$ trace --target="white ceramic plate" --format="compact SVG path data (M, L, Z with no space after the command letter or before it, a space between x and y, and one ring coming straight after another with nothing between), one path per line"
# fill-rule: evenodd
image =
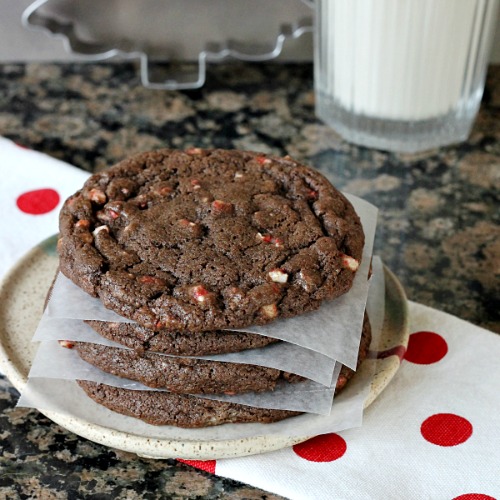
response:
M5 278L0 288L0 368L19 391L23 391L37 346L30 341L41 317L46 294L58 266L58 260L55 249L57 238L53 236L40 244L18 261ZM175 439L156 439L141 435L132 434L97 425L81 419L43 410L44 415L63 427L81 436L101 444L153 458L215 459L249 455L280 449L306 440L311 436L294 437L275 435L220 441L181 440ZM386 284L385 313L379 352L384 353L377 358L364 362L375 363L375 373L365 405L369 406L388 384L400 366L401 353L407 345L409 337L407 300L399 281L388 269L384 268Z

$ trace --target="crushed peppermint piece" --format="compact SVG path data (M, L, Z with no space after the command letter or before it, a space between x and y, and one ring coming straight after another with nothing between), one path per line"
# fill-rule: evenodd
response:
M74 347L74 343L72 341L66 340L58 340L59 345L65 348L71 349Z
M270 159L263 156L260 156L256 158L257 162L261 165L266 165L271 164L272 161Z
M272 239L271 235L263 235L262 233L258 232L256 236L258 240L268 243L269 243L273 240Z
M113 220L115 220L121 215L118 212L110 208L110 209L107 210L110 218Z
M356 271L359 267L359 261L347 255L343 254L342 258L342 262L345 268L347 268L351 270L352 271Z
M283 246L283 240L279 238L276 238L269 234L265 234L263 235L262 233L258 232L256 236L257 240L261 241L265 243L269 243L278 248Z
M202 303L206 301L209 297L211 295L209 291L205 289L202 285L196 285L198 286L191 287L191 291L193 298L197 301Z
M212 202L212 208L213 208L215 212L228 214L233 212L233 208L234 208L232 203L223 201L224 200L222 200L217 199Z

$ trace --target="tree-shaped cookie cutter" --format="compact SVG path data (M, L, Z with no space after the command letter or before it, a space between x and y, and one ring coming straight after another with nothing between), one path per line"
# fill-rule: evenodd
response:
M150 58L146 52L139 50L131 44L125 48L110 48L98 43L92 43L82 40L78 35L73 21L62 20L41 11L41 7L51 0L36 0L22 13L22 23L25 28L42 31L50 36L61 39L67 53L89 61L101 61L113 58L138 60L140 64L140 75L142 86L151 89L161 89L174 90L193 89L202 87L206 80L206 68L208 62L216 62L231 58L244 61L261 62L274 59L280 55L286 42L313 31L313 23L311 18L305 18L293 24L282 24L273 47L263 52L256 46L230 41L219 44L209 44L198 54L198 72L196 78L189 78L189 73L177 73L176 78L168 78L163 81L153 81L150 77ZM309 0L301 1L312 8L313 1Z

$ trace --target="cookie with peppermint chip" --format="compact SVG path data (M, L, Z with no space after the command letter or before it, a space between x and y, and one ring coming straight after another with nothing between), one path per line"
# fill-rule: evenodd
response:
M147 351L180 356L201 356L213 354L223 354L258 348L278 342L278 339L256 334L226 330L206 331L202 332L174 331L162 331L156 332L134 323L122 322L108 322L92 320L84 321L103 337L123 345L140 353Z
M304 381L302 377L275 369L241 363L225 362L186 357L177 357L148 352L139 355L136 351L93 343L75 342L74 348L82 359L103 371L119 377L139 382L149 387L167 390L174 393L193 394L239 394L247 392L261 392L273 390L280 381L294 383Z
M194 149L183 151L164 149L137 155L89 178L83 188L65 202L60 215L60 239L58 245L61 271L86 292L100 299L106 307L154 331L205 331L243 327L293 316L318 308L324 300L339 297L350 289L362 255L364 236L360 221L351 204L318 172L291 159L235 150L206 150Z
M301 412L282 410L257 408L235 403L205 399L196 396L166 392L133 390L114 387L104 384L79 380L78 383L88 396L97 403L115 412L139 419L153 425L171 425L184 428L197 428L214 426L229 423L248 423L252 422L267 423L276 422L299 414Z
M134 417L154 425L172 425L180 427L205 427L230 423L243 423L252 422L269 423L298 415L300 412L257 408L236 403L205 399L184 393L188 385L203 383L203 377L198 381L190 375L180 375L186 382L178 384L179 392L133 390L87 381L77 381L88 396L96 402L115 412ZM60 342L62 346L68 348L76 348L84 360L90 352L89 360L93 364L100 363L100 354L105 352L102 345L92 354L95 344L69 343ZM367 356L371 340L371 330L368 318L365 314L361 340L358 355L357 366L358 368ZM336 383L335 395L344 389L354 374L353 370L343 365ZM281 373L279 379L296 383L303 380L298 376L259 367L253 367L265 371ZM216 366L224 363L206 362L214 366L215 379L218 371L224 376L224 367ZM210 389L214 386L214 379L205 379L206 387ZM124 362L120 370L133 363L130 359L120 358ZM224 385L225 392L246 392L236 389L235 384L232 391L228 390L229 385ZM241 371L251 370L252 365L242 365ZM222 391L202 390L197 392L207 394ZM186 370L194 370L195 364L185 365ZM159 370L156 375L165 379L165 375ZM115 360L111 362L116 368L119 361ZM231 379L227 378L223 384L231 383ZM131 351L127 356L138 356ZM184 358L176 358L182 363ZM106 371L114 371L107 366Z
M209 360L187 357L168 356L150 351L140 353L135 350L84 342L71 342L71 346L60 344L64 347L74 348L83 360L105 372L123 378L136 381L154 389L164 389L174 393L191 394L239 394L247 392L273 391L279 382L296 383L304 381L303 377L277 369L249 364ZM371 329L367 316L365 315L358 355L357 366L365 359L371 339ZM336 389L340 391L355 372L344 366L338 379Z

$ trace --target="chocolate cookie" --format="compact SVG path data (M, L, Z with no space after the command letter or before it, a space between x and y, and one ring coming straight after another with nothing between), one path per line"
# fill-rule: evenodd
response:
M190 358L173 357L147 352L140 356L136 351L90 343L74 342L74 348L85 361L108 373L124 378L140 382L148 387L165 389L173 393L190 394L218 394L222 393L231 394L253 391L258 392L273 390L277 382L283 380L293 383L304 380L302 377L275 369L246 364L234 363L227 363Z
M91 343L75 342L70 344L78 353L82 359L105 372L124 378L140 382L148 387L164 389L174 393L189 394L236 394L253 391L255 392L272 391L278 382L283 381L294 383L304 381L303 377L276 369L247 364L204 360L192 358L172 357L150 352L140 354L132 350L112 347ZM359 366L366 356L371 340L371 330L367 315L365 316L358 355L357 365ZM340 391L355 372L343 366L336 385L336 391Z
M236 352L248 349L259 348L279 341L273 338L255 334L222 330L207 332L170 332L166 331L156 332L138 325L129 323L116 323L91 320L84 321L103 337L135 350L139 353L148 351L181 356L198 356Z
M358 368L368 355L369 350L372 338L371 326L369 320L368 315L365 313L361 336L356 368ZM355 373L355 371L343 365L337 380L335 394L338 394L345 386Z
M239 404L203 399L193 396L153 391L136 391L112 387L108 385L85 381L78 381L78 383L91 399L113 411L129 416L137 418L154 425L171 425L187 428L194 428L214 426L226 423L244 423L251 422L270 423L301 414L301 412L256 408Z
M155 331L207 331L267 323L279 317L289 317L318 308L323 300L337 297L349 290L361 258L364 238L360 221L351 204L319 173L288 158L276 158L257 153L221 150L198 150L178 151L166 149L137 155L91 177L80 191L66 200L60 215L60 238L58 246L61 271L89 294L100 298L105 306Z
M229 423L238 423L253 422L268 423L299 415L301 412L255 408L239 404L201 399L194 396L177 394L161 391L135 391L81 380L77 382L93 400L113 411L140 419L154 425L173 425L181 427L205 427ZM357 363L358 368L367 355L371 340L371 328L366 314L364 322ZM337 381L335 392L336 395L345 387L348 381L354 374L353 370L343 366Z

